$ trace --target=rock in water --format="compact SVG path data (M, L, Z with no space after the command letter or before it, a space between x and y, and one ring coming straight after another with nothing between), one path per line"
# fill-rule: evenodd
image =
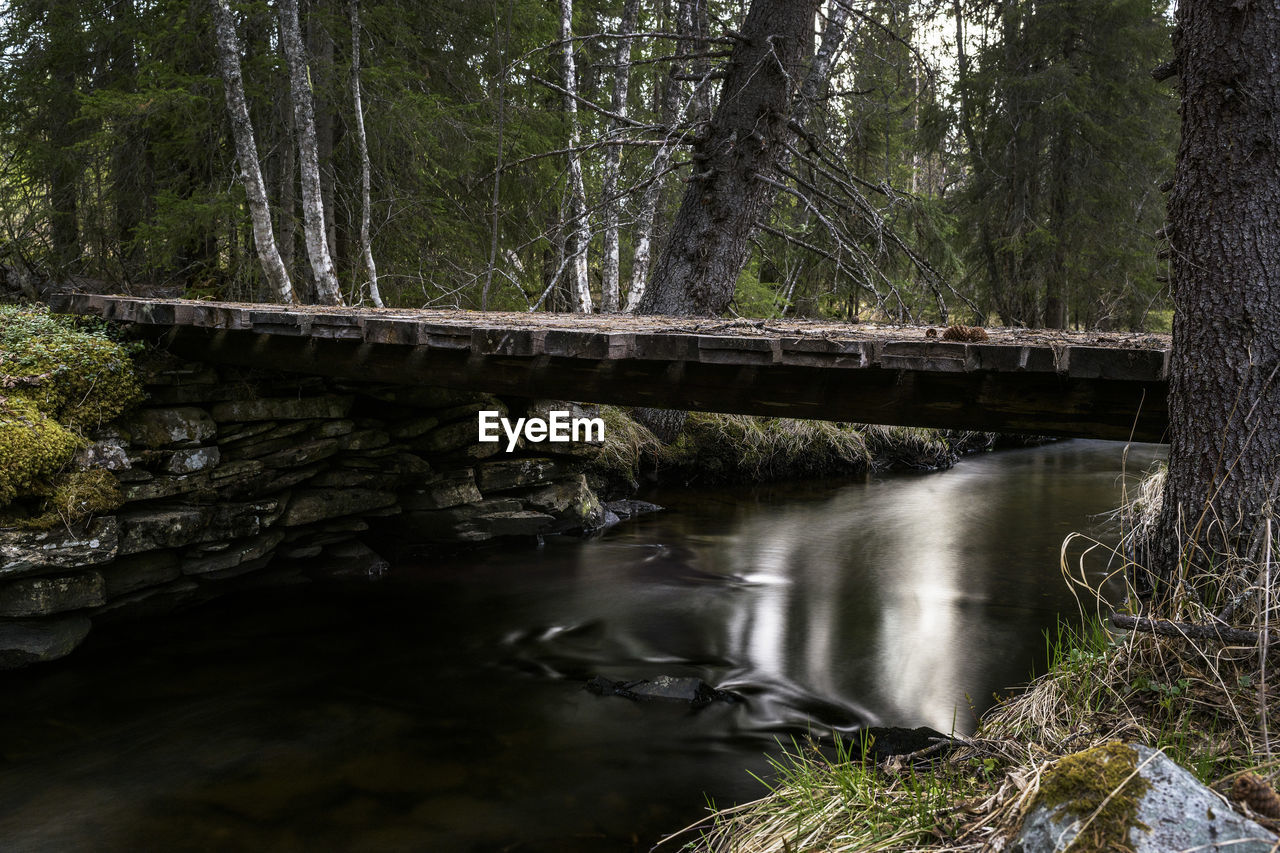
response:
M1062 758L1043 775L1038 793L1011 850L1017 853L1047 853L1051 851L1128 849L1138 853L1192 850L1232 853L1262 853L1273 850L1278 838L1262 826L1236 813L1225 801L1162 753L1143 746L1114 742Z
M937 758L945 755L957 742L941 732L926 726L922 726L912 729L894 726L870 727L861 730L856 737L860 737L863 754L865 758L879 762L894 756L904 756L935 748L926 758Z
M596 675L583 688L600 696L614 695L637 701L665 701L686 703L696 710L716 701L731 703L741 701L741 697L731 692L713 688L700 678L686 677L660 676L651 680L647 679L632 681L615 681Z

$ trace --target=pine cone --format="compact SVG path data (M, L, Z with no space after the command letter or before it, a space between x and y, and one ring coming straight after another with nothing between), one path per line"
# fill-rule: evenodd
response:
M984 341L988 340L989 336L985 330L979 327L969 327L957 324L948 327L942 334L942 340L949 341L974 342Z
M1232 799L1245 804L1257 814L1273 819L1280 818L1280 798L1269 783L1253 773L1247 773L1237 778L1231 793Z

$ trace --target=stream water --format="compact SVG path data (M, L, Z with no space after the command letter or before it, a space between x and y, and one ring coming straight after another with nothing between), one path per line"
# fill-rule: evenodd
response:
M96 633L71 659L41 669L0 676L0 851L647 851L658 837L704 815L708 799L722 805L759 796L781 742L883 723L969 732L994 693L1024 682L1044 660L1046 630L1081 617L1059 569L1059 548L1067 533L1100 531L1099 515L1118 504L1122 483L1146 471L1161 449L1115 443L1076 441L970 457L950 471L707 491L669 489L646 496L668 509L624 523L593 539L552 538L542 547L497 548L396 566L382 582L340 587L313 585L229 598L179 615ZM693 675L746 697L740 705L714 704L701 710L592 695L581 688L592 675L633 679Z

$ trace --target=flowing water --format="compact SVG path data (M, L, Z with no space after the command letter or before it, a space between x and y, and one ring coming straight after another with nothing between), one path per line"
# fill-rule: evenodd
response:
M312 585L226 599L179 615L97 633L69 661L0 678L0 851L616 851L647 850L659 836L703 815L708 800L723 804L758 797L780 742L885 723L969 732L994 693L1024 682L1044 660L1044 632L1079 613L1059 569L1059 548L1067 533L1099 531L1099 519L1158 454L1158 448L1118 444L1076 441L967 458L951 471L708 491L668 489L648 496L669 509L619 525L593 540L552 538L542 547L497 548L397 565L383 582L339 587ZM637 680L662 675L697 676L746 698L701 709L591 695L581 685L594 675Z

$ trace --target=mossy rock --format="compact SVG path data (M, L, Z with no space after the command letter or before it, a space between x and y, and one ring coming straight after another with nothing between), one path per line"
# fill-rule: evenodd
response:
M1232 811L1220 798L1164 754L1145 746L1113 742L1063 757L1042 774L1039 790L1011 849L1016 853L1094 853L1098 851L1129 851L1133 853L1162 853L1173 850L1229 849L1235 853L1261 853L1272 850L1277 838L1270 831Z
M0 516L0 524L46 524L58 519L71 520L109 507L119 497L99 477L91 481L63 473L76 449L84 443L83 433L114 419L143 398L127 349L109 338L103 326L86 326L78 320L50 315L46 309L0 306ZM35 512L17 511L11 504L20 499L36 506ZM85 507L69 519L65 513L68 507Z

